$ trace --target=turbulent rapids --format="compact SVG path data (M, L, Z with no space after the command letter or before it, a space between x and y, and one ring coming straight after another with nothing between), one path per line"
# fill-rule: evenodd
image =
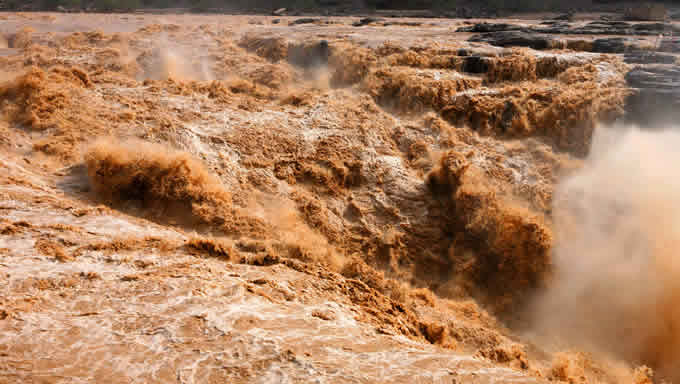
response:
M372 383L644 383L679 380L680 340L675 258L677 187L671 179L678 136L667 132L643 132L625 125L627 105L642 93L629 85L634 68L620 53L600 53L589 37L566 35L547 45L497 43L497 30L471 34L494 26L449 18L363 25L351 17L327 17L299 24L294 17L114 14L5 14L0 30L0 383L40 382L251 383L325 382ZM524 35L540 28L538 21L521 21ZM648 50L652 37L642 35L636 43Z

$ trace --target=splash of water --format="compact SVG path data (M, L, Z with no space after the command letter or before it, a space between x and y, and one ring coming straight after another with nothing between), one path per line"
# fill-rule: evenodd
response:
M566 340L637 363L649 364L667 378L680 379L680 369L676 363L680 357L680 264L676 253L680 246L680 180L675 175L675 167L680 161L680 133L675 131L647 132L632 128L600 129L594 140L592 150L582 169L567 179L558 187L555 200L555 225L556 241L554 249L556 276L547 293L538 300L537 314L541 329Z

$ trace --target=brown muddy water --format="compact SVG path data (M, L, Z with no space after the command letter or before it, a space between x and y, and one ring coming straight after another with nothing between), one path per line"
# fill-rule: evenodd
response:
M47 383L312 383L653 383L652 378L680 378L675 362L680 350L673 251L678 232L666 213L674 212L675 184L656 190L673 162L674 135L643 133L616 125L628 91L623 77L629 68L618 56L566 50L504 49L466 41L470 34L454 32L465 20L407 20L420 23L352 27L355 18L321 18L308 25L285 17L171 15L1 14L0 94L0 383L42 382ZM486 57L482 66L469 56Z

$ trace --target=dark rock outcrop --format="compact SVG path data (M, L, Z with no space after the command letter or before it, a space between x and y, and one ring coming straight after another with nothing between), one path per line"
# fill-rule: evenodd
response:
M557 16L553 18L553 20L570 21L573 19L574 15L573 13L566 13Z
M680 118L680 66L672 65L647 65L634 68L626 76L627 85L632 88L634 92L626 99L626 120L631 123L635 123L648 128L677 122Z
M382 22L384 22L384 19L380 18L370 17L365 17L367 18L363 18L358 21L351 24L355 27L359 27L363 26L377 23Z
M674 25L670 23L657 22L655 23L634 23L619 21L607 21L603 20L593 21L584 25L574 25L564 20L553 20L543 22L537 26L531 27L505 23L480 23L465 27L458 28L457 32L465 32L484 33L495 32L518 31L529 33L560 34L589 35L617 35L621 36L634 35L654 35L674 33L680 33L680 27Z
M289 45L288 52L288 61L292 64L306 68L311 68L319 66L327 65L330 52L329 43L325 40L321 40L312 44Z
M463 62L462 69L464 72L478 74L487 73L489 70L489 62L487 57L479 56L466 56Z
M666 38L662 40L661 39L658 50L662 52L669 52L680 53L680 39L676 38Z
M664 4L656 3L645 3L626 9L625 18L629 20L654 21L661 21L665 19L667 15L667 12Z
M481 22L483 23L478 23L471 26L458 28L456 32L463 32L484 33L493 32L510 31L514 31L521 30L524 28L517 25L505 23L493 23Z
M631 52L627 52L624 56L624 62L631 64L674 64L678 57L672 54L650 51L633 51Z
M607 38L597 39L593 41L592 48L592 52L603 53L624 53L631 48L629 48L632 44L633 40L626 38Z
M492 45L502 47L527 47L540 50L559 48L563 46L562 42L548 35L538 33L534 33L522 31L501 31L499 32L491 32L472 36L468 41L477 42L485 42Z
M313 18L299 18L301 19L297 19L290 22L289 25L293 25L310 24L317 23L321 22L321 19Z

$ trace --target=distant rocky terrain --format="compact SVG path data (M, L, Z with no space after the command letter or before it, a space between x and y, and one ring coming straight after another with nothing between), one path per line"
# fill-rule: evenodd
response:
M519 12L565 12L569 14L576 12L612 12L644 19L657 19L665 13L665 7L674 7L674 2L638 2L627 0L574 0L567 2L559 0L420 0L416 1L396 0L277 0L273 1L257 0L118 0L0 0L0 10L27 11L52 11L56 10L69 11L84 10L127 11L134 10L147 11L178 10L182 12L196 11L205 12L225 12L268 13L279 10L289 15L298 15L302 13L328 15L353 15L384 11L395 17L453 17L457 18L501 16Z
M473 42L483 42L500 47L526 47L538 50L572 49L590 52L622 55L623 61L632 67L626 78L627 82L633 91L626 104L628 121L651 123L657 119L667 121L672 120L676 115L679 93L678 84L678 54L680 54L680 25L672 22L632 22L603 20L584 22L573 22L558 20L529 25L517 23L479 23L459 28L458 32L476 33L468 39Z

